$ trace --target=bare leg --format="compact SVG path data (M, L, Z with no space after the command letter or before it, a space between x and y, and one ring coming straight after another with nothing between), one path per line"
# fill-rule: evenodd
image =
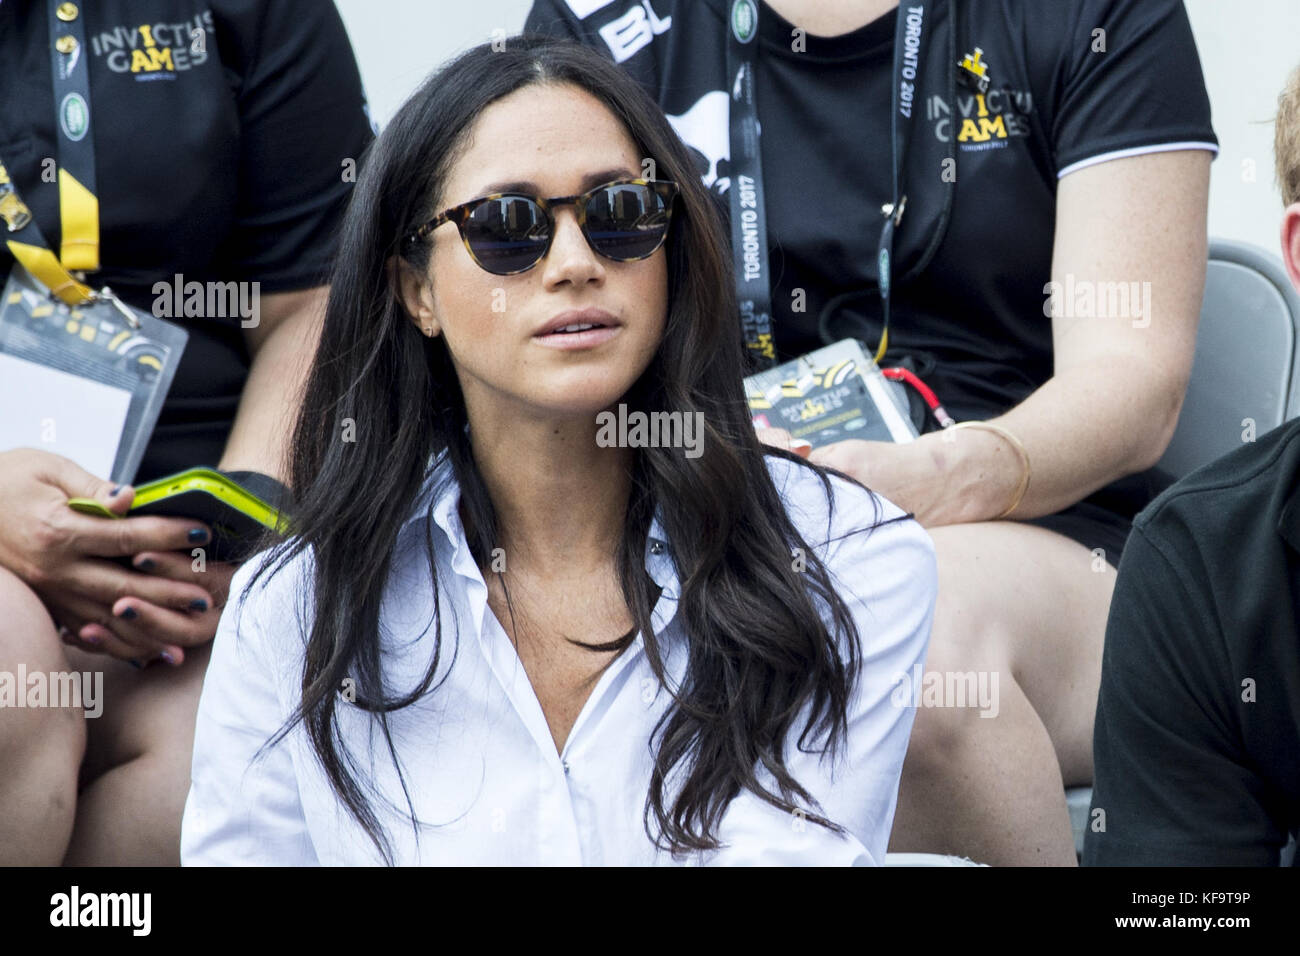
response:
M1089 783L1092 774L1091 739L1100 676L1102 643L1116 572L1107 565L1097 572L1092 552L1066 537L1032 526L1003 521L930 528L938 556L939 592L926 673L985 672L998 678L997 717L982 717L978 707L919 707L904 768L890 851L956 854L994 865L1074 865L1075 857L1063 787Z
M179 866L180 824L189 787L193 738L199 696L211 645L186 651L186 660L179 669L156 663L141 671L115 661L105 679L105 712L99 720L90 722L86 761L72 839L64 864Z
M0 865L57 865L62 859L72 831L76 804L78 768L81 762L86 742L85 718L81 709L46 707L0 707ZM10 675L15 693L26 695L26 686L17 686L22 664L26 673L47 675L70 670L64 647L41 600L16 576L0 567L0 670Z

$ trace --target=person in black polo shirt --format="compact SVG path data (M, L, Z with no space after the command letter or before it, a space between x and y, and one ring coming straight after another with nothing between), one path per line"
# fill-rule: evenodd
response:
M1090 865L1276 865L1289 837L1300 829L1300 420L1294 420L1182 479L1138 515L1120 568L1107 630L1095 734L1095 783L1083 863ZM1300 70L1295 71L1282 98L1276 132L1277 168L1287 206L1282 227L1282 258L1293 283L1300 290Z
M813 452L817 462L839 468L916 514L935 539L941 590L925 677L899 674L900 689L921 701L902 782L891 850L959 854L987 863L1075 863L1063 786L1091 780L1091 736L1106 612L1131 518L1151 497L1147 476L1173 433L1191 367L1204 277L1209 166L1216 144L1196 47L1182 0L924 0L814 0L535 0L526 28L575 38L605 52L642 82L695 152L700 173L728 216L735 172L727 124L738 93L728 66L728 44L757 19L754 60L776 351L783 360L851 335L876 348L883 335L877 251L886 205L893 201L890 126L896 28L919 31L910 152L902 172L906 202L894 242L893 299L885 366L912 364L953 416L981 427L926 434L912 444L846 441ZM948 687L960 675L998 679L998 713L924 694L920 685Z
M88 68L90 128L99 206L100 268L85 281L111 288L130 305L155 315L156 283L258 283L258 323L250 326L243 315L179 316L189 341L135 481L142 482L200 464L283 478L281 457L318 332L335 225L373 131L348 38L334 5L318 0L79 0L50 9L45 0L0 0L0 159L53 251L61 248L60 190L47 174L60 149L51 64ZM63 457L35 448L0 452L0 672L105 671L103 715L94 721L68 710L0 708L0 863L177 863L180 816L187 787L194 715L208 652L234 566L210 561L196 572L187 521L143 518L117 522L75 514L65 504L70 496L93 496L122 514L130 499ZM50 29L53 15L85 32L80 44ZM14 262L0 241L0 283ZM133 571L105 559L126 552L135 561Z

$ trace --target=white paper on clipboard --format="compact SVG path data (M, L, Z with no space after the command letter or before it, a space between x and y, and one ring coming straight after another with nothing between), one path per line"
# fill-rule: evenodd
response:
M0 416L0 451L28 447L46 451L68 458L90 473L105 480L109 478L117 453L131 398L131 392L0 352L0 408L5 410Z

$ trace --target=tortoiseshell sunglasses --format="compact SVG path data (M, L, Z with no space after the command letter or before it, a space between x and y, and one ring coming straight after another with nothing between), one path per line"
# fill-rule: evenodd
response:
M448 209L406 236L407 244L419 243L444 222L454 222L471 257L484 270L495 275L512 275L530 270L548 254L555 233L554 206L574 205L578 223L590 247L604 257L621 262L642 260L654 254L666 240L678 187L676 182L634 179L606 183L580 195L544 198L515 193L491 194Z

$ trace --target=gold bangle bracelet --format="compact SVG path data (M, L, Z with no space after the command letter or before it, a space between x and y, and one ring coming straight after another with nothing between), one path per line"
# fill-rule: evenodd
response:
M1029 455L1022 442L1009 430L1002 426L984 421L965 421L949 426L953 430L967 428L986 430L1001 436L1015 449L1021 459L1023 470L1021 479L1010 506L993 520L1000 520L1009 516L1020 504L1030 483L1031 469Z

